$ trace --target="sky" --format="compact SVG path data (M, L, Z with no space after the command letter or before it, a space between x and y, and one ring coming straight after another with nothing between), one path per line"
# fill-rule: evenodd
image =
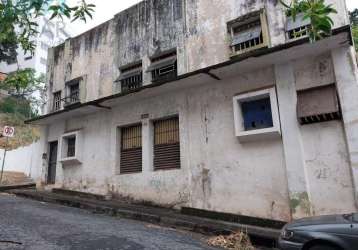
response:
M67 22L67 28L71 35L74 36L78 35L106 21L112 18L116 14L125 9L140 2L142 0L87 0L87 3L92 3L96 5L95 12L93 15L93 19L89 20L85 23L78 21L73 23ZM354 8L358 8L358 0L346 0L348 9L353 10ZM71 6L76 4L80 0L67 0L66 2Z

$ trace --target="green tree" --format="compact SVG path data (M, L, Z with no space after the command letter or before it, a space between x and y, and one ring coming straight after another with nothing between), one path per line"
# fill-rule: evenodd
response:
M59 18L67 18L73 21L80 20L86 22L87 18L92 18L92 13L94 10L95 5L91 4L87 4L86 0L81 0L78 5L69 7L64 0L54 3L54 0L0 0L0 62L3 61L15 60L17 62L17 55L16 51L19 47L26 53L34 53L36 44L34 40L38 34L38 25L35 18L46 15L50 16L50 19ZM34 70L30 69L20 69L18 63L18 67L16 71L8 75L6 79L0 87L7 90L16 98L22 101L27 100L35 111L41 106L43 100L34 98L33 93L37 91L42 95L45 91L44 76L38 76ZM10 100L6 106L12 102Z
M356 50L358 53L358 10L356 7L356 9L349 13L350 14L350 18L352 29L352 34Z
M308 33L311 43L322 38L325 36L331 35L332 28L334 23L333 22L329 15L337 12L332 6L331 4L326 4L324 0L293 0L289 3L291 4L287 4L282 0L279 1L287 8L286 14L292 17L294 21L299 13L303 13L303 19L305 20L309 19L311 21L311 25L308 29Z
M86 22L87 18L92 18L92 13L94 10L95 5L91 4L87 4L85 0L81 0L79 5L70 7L63 1L60 3L53 3L53 0L0 0L0 61L6 60L12 57L16 54L16 49L20 47L26 52L29 52L33 54L35 47L34 37L38 34L36 18L45 15L49 15L51 20L52 19L57 17L60 18L66 17L74 21L78 19Z

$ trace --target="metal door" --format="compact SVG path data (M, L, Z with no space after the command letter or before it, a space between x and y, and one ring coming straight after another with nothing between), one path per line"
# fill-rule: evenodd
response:
M53 184L55 183L56 175L56 168L57 158L58 142L56 141L54 142L50 142L49 145L49 158L48 167L47 180L47 184Z

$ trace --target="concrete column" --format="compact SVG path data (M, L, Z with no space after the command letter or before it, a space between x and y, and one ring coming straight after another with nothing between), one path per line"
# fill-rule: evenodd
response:
M280 118L283 144L288 185L291 212L293 219L309 216L311 215L312 211L309 195L309 191L305 166L303 146L301 134L296 112L297 96L296 92L294 72L291 63L287 63L285 64L275 65L275 70L277 94L279 107Z
M45 126L40 126L40 144L41 144L40 148L40 152L36 152L40 154L41 154L41 159L42 159L39 163L40 165L34 167L39 167L41 172L40 177L39 179L35 180L37 189L42 189L46 182L49 155L48 148L48 131L49 129L47 125L43 125ZM43 156L46 155L44 159Z
M350 46L348 47L339 48L332 51L332 57L336 80L336 84L341 106L344 127L348 151L352 177L354 186L356 206L358 207L358 79L358 75L357 66L353 49L354 48Z
M142 149L142 169L143 173L145 172L149 172L153 171L153 133L152 124L149 118L144 118L146 119L142 119L142 144L143 142Z

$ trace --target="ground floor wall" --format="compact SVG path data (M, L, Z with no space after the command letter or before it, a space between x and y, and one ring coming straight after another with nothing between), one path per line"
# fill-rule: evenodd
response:
M46 133L47 142L56 141L65 133L80 130L82 138L82 163L68 166L57 163L56 186L81 191L125 197L173 207L187 206L204 209L288 221L299 203L306 202L311 214L339 213L356 211L353 188L342 122L339 120L308 125L298 126L303 148L303 164L307 191L302 197L292 198L289 193L289 175L295 175L295 171L288 172L287 167L290 163L286 157L282 137L242 142L235 136L233 112L233 96L244 92L276 86L275 70L271 67L219 81L212 80L202 85L163 91L159 94L133 100L124 98L119 104L110 110L65 120L49 126ZM179 115L181 169L154 171L153 162L152 121L168 116ZM119 154L118 127L137 123L142 123L143 157L143 172L132 174L119 174ZM304 82L313 78L296 73L296 82ZM326 75L326 81L319 84L332 84L331 77ZM42 171L46 173L46 163Z

